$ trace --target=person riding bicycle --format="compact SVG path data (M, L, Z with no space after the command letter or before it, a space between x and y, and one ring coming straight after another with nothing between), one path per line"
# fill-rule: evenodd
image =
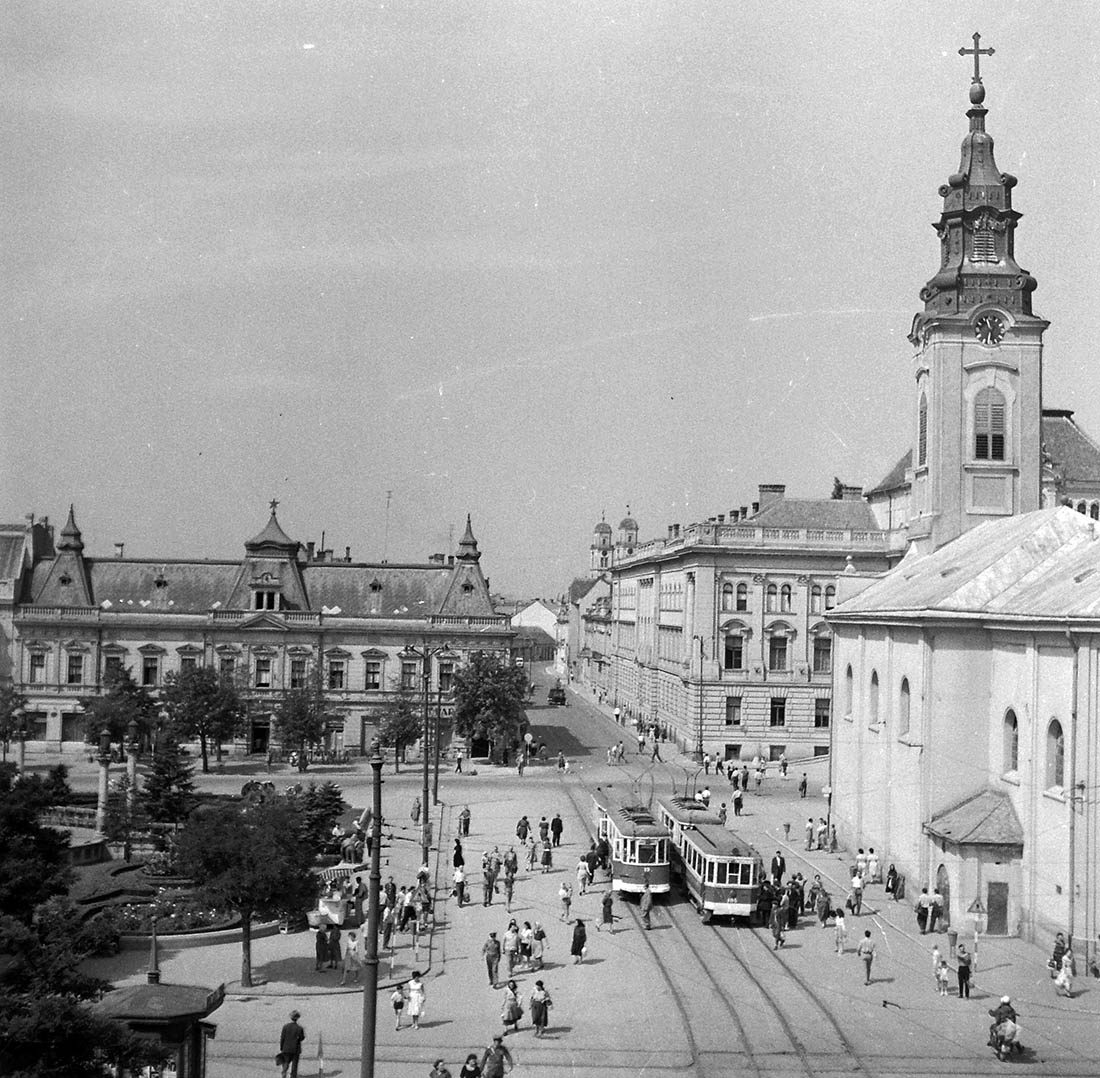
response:
M989 1014L994 1020L990 1027L989 1045L994 1048L998 1056L1014 1041L1018 1030L1017 1013L1012 1006L1010 997L1004 995L996 1008L989 1010Z

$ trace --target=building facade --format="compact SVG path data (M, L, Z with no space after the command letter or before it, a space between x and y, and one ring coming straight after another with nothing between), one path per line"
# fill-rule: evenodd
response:
M242 746L249 752L266 752L272 737L272 716L284 691L304 687L318 676L332 713L329 748L363 751L375 734L380 713L402 693L427 694L431 709L446 719L452 708L452 678L474 650L509 654L514 636L506 616L495 614L469 519L456 553L416 564L356 562L290 539L278 523L273 502L267 526L244 546L244 558L229 561L150 559L87 556L73 510L56 540L48 521L0 531L0 551L10 576L0 581L1 613L9 681L25 697L30 751L82 751L86 733L79 699L98 694L111 666L128 667L137 682L156 694L168 673L206 665L236 678L249 699L250 721Z

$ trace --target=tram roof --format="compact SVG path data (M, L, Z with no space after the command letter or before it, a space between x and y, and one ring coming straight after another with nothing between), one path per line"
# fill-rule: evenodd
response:
M709 824L720 825L721 821L717 812L694 799L675 795L659 798L658 804L666 810L670 816L680 824L688 824L693 827Z
M748 857L760 859L759 853L751 844L735 833L728 830L721 824L705 823L696 828L691 834L692 841L708 856L725 857Z
M616 826L622 834L634 837L667 837L668 832L664 827L658 824L650 808L632 799L620 799L613 793L599 788L593 795L594 800L608 818L614 820Z

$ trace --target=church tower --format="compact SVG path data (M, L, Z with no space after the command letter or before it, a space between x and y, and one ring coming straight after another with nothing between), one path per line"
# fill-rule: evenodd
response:
M590 549L590 562L588 576L594 578L609 570L613 562L612 529L603 516L594 528L593 539Z
M980 35L974 34L974 48L959 51L974 58L974 75L969 91L969 130L963 141L960 167L939 190L944 208L935 226L941 245L941 266L920 293L925 309L915 316L909 338L915 349L914 422L908 538L921 552L933 551L983 521L1040 508L1042 335L1048 323L1033 313L1031 299L1037 283L1015 260L1014 233L1021 215L1011 207L1016 178L996 169L991 136L985 131L985 91L979 72L980 55L992 55L993 49L979 49Z

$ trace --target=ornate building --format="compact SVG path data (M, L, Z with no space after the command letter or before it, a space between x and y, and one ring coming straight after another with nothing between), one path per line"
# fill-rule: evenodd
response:
M415 564L354 562L348 549L342 559L291 539L280 526L272 503L270 517L261 532L244 544L244 558L229 561L156 559L88 556L72 508L57 540L48 521L0 529L0 621L7 678L27 699L28 750L78 748L86 738L79 699L101 692L104 675L113 665L129 668L138 682L155 692L169 672L207 665L237 677L250 698L251 721L245 740L248 751L265 752L271 735L271 716L283 690L303 687L317 674L334 714L329 747L362 750L371 742L378 714L400 691L427 692L433 709L449 713L452 676L472 651L509 651L514 634L506 616L495 614L469 518L456 553Z

